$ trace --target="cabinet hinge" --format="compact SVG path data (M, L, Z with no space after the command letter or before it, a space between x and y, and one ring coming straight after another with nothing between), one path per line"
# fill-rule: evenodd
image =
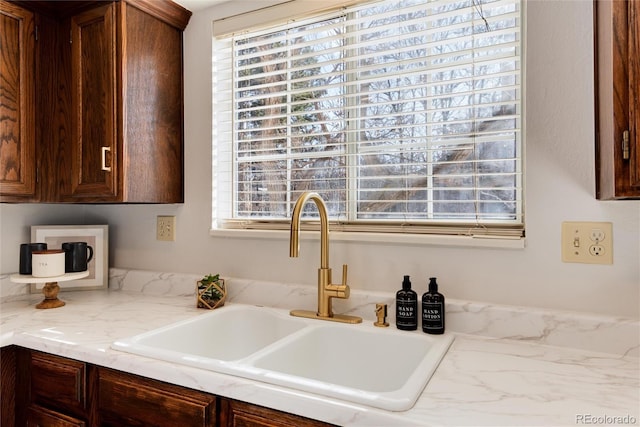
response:
M69 38L69 43L72 44L73 33L71 29L70 31Z
M623 159L625 160L629 160L630 158L630 147L629 145L630 141L629 132L630 131L626 130L623 132L622 145L622 151Z
M36 24L35 29L35 41L38 41L39 37L39 28Z

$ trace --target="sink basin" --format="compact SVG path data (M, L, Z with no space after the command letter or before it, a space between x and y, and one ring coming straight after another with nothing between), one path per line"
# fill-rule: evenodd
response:
M284 310L242 305L228 305L203 315L132 337L116 341L111 345L114 349L163 360L242 377L393 411L406 410L413 406L454 339L450 334L438 336L375 327L369 322L356 325L349 325L292 317Z
M319 326L308 330L303 334L257 357L253 364L257 368L271 371L268 375L270 382L353 401L369 404L391 410L405 410L411 407L429 380L452 341L452 336L432 337L417 333L410 333L391 330L346 328L338 326Z
M305 323L300 320L280 315L263 308L248 306L232 306L214 310L209 313L113 343L113 348L150 357L198 366L203 363L227 362L244 358L290 334L305 327Z

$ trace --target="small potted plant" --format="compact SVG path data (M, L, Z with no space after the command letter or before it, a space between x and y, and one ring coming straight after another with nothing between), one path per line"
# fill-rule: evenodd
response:
M225 287L224 280L219 277L219 274L213 275L210 274L203 277L201 280L197 281L197 307L199 308L214 309L223 306L226 299L227 292Z

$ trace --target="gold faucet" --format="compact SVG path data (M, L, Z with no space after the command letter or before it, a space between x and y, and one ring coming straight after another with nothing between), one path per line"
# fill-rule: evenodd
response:
M320 267L318 271L318 307L317 312L302 310L293 310L289 313L293 316L349 323L361 323L363 318L346 315L335 315L332 310L332 298L348 299L350 292L347 282L347 264L343 265L342 285L331 284L331 271L328 258L329 248L329 242L328 215L326 206L320 195L314 192L304 192L298 199L293 210L290 233L290 257L298 257L299 249L299 237L300 219L303 207L310 200L314 201L320 214L321 234L321 245L320 252L321 256Z

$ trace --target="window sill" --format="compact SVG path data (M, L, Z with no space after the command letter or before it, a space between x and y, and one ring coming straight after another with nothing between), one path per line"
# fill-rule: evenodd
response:
M525 238L491 237L455 236L445 236L418 234L384 233L354 232L331 232L331 241L336 242L379 243L386 243L411 245L483 248L523 249L525 245ZM253 230L231 229L210 229L210 235L216 237L289 240L289 230ZM319 240L321 234L316 231L301 231L301 238Z

